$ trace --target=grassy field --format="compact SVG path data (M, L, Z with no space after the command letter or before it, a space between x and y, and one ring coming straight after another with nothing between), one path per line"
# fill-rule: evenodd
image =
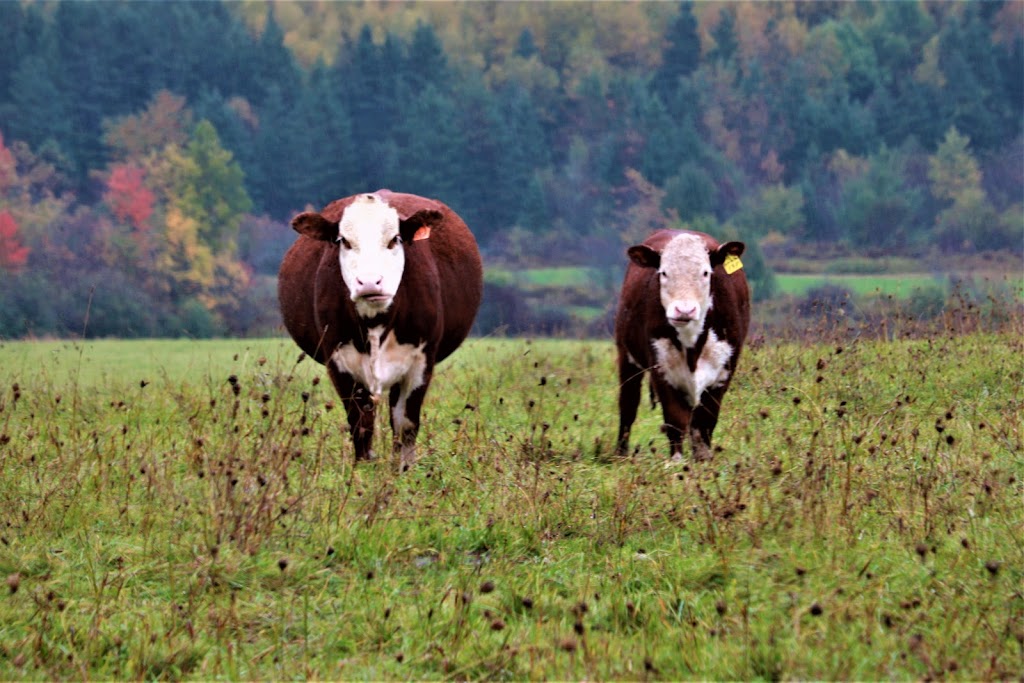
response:
M886 274L810 274L776 273L775 277L779 294L799 296L806 295L810 290L828 285L838 286L846 289L856 296L866 297L875 296L891 296L901 299L907 299L917 291L937 288L948 293L955 287L950 280L964 279L982 292L999 291L1020 296L1024 289L1024 281L1019 274L980 273L975 278L967 274L940 276L922 273Z
M489 269L487 275L488 281L498 284L507 285L515 284L525 288L551 288L584 287L590 286L599 275L597 269L581 266L533 268L517 270L494 268Z
M244 341L32 342L0 344L0 616L0 679L651 679L1010 679L1024 673L1024 433L1024 331L1018 323L1004 333L889 342L767 343L747 350L723 411L712 462L668 466L658 411L643 407L630 458L610 457L616 426L614 351L609 342L474 339L440 367L425 409L418 466L399 476L387 459L354 467L337 400L319 368L284 340Z
M948 288L948 281L928 274L914 274L892 275L881 274L859 275L830 275L777 273L775 276L779 294L799 296L806 295L810 290L828 285L843 287L858 296L881 295L890 295L900 298L908 298L917 290L930 287L938 287L944 290Z

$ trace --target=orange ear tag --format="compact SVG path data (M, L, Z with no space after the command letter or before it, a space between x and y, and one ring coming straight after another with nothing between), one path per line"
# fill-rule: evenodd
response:
M422 226L415 232L413 237L413 241L416 241L426 239L430 237L431 231L429 226Z
M726 273L730 275L744 267L739 257L733 254L728 254L723 262L723 267Z

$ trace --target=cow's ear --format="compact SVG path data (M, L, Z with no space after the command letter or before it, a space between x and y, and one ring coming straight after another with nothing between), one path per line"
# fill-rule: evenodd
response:
M431 228L440 223L443 214L438 210L434 209L422 209L407 217L400 217L399 231L403 242L408 243L418 240L430 238Z
M729 241L719 246L718 249L710 253L710 259L712 267L722 264L728 256L740 257L745 252L745 243L737 241Z
M661 259L660 253L645 245L636 245L628 248L627 253L633 263L641 267L654 268L659 268Z
M306 212L298 215L292 220L291 224L294 230L299 233L313 239L325 241L337 241L339 223L329 221L320 214L312 212Z

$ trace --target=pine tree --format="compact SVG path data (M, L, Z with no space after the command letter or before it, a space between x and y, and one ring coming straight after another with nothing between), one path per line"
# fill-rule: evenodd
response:
M272 85L258 113L259 128L252 140L256 163L249 181L263 209L272 215L283 218L315 198L310 196L311 191L306 185L306 167L310 162L313 134L307 127L304 115L295 102L287 100L276 85Z
M460 128L458 111L453 100L433 85L427 85L424 90L408 98L401 118L395 128L393 141L398 153L395 166L381 184L407 192L437 198L456 207L461 207L455 198L462 196L462 165L465 161L465 131Z
M293 55L284 43L284 33L274 17L273 5L268 5L263 29L256 47L256 62L252 66L258 80L259 93L255 101L260 102L269 95L271 88L283 89L301 83L301 75Z
M364 189L376 189L388 183L397 161L392 138L402 110L409 104L409 95L402 81L405 65L404 54L401 43L389 34L380 48L374 43L371 27L364 26L348 59L337 62L333 77L334 87L338 93L344 93L350 111L353 142L359 151L354 158L355 176Z
M498 110L502 113L503 131L499 145L503 149L499 166L499 205L503 207L500 220L494 228L518 225L534 230L547 226L548 221L543 191L539 187L538 172L549 170L552 162L550 144L539 116L539 110L529 92L522 88L511 85L496 94Z
M1001 126L1008 118L1004 110L1007 100L1003 90L995 52L992 48L989 30L981 20L977 5L965 4L963 19L947 18L939 37L939 67L945 80L943 99L948 102L949 116L943 123L954 126L966 135L981 149L990 149L1018 131L1021 113L1017 111L1015 130L1006 130Z
M431 25L419 22L413 35L408 51L407 61L408 67L403 75L413 93L420 91L428 85L432 85L444 93L450 91L449 79L450 75L444 48Z
M10 138L28 143L30 147L39 148L49 140L66 148L72 141L72 131L64 98L59 87L51 78L49 65L39 56L29 55L23 59L12 76L10 88L10 103L0 110L5 121L4 130Z
M57 3L52 26L59 52L55 73L60 79L57 85L68 132L66 138L57 140L70 153L76 165L77 180L83 185L90 169L103 168L107 162L106 151L99 134L103 119L124 110L131 110L132 103L122 102L118 65L109 63L106 58L108 54L103 48L109 35L110 16L118 11L109 12L106 6L95 3Z
M539 53L532 31L528 28L524 28L521 32L517 41L517 46L515 52L516 55L524 59L528 59Z
M721 63L728 64L733 60L738 49L738 41L735 31L735 16L728 8L722 8L719 12L719 20L711 35L716 45L708 57L713 60Z
M692 11L692 2L687 1L680 4L679 13L669 28L665 38L667 44L662 56L662 64L652 79L651 86L654 92L666 102L678 86L680 79L688 77L699 67L701 58L701 46L697 30L698 26Z
M4 45L6 49L0 50L0 102L6 101L10 85L11 77L21 59L22 54L18 49L23 29L24 14L20 3L4 2L0 4L0 45Z
M337 91L331 87L331 74L321 62L314 66L302 95L298 108L305 120L306 153L304 174L308 177L302 195L292 200L292 207L300 206L299 201L322 205L338 197L361 190L358 176L356 159L357 153L353 138L353 128L347 100Z

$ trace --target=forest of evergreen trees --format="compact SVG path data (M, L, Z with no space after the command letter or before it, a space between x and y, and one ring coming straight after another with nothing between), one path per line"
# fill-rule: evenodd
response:
M146 336L266 333L277 321L273 279L281 256L294 237L287 223L293 213L349 194L385 187L440 198L461 214L476 234L488 262L512 269L570 263L621 272L624 246L660 226L684 225L747 241L749 269L759 298L771 296L771 278L757 245L782 253L808 250L911 255L1024 250L1024 1L999 2L393 3L44 2L0 2L0 284L0 338L30 335ZM492 312L481 317L489 325L503 322Z

